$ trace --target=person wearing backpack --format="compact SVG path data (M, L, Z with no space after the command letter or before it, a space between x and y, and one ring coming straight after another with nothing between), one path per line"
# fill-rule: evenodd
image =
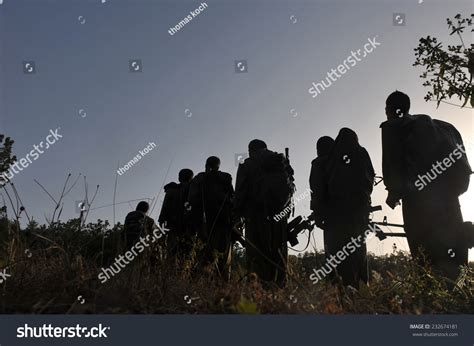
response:
M126 216L124 224L124 235L126 248L129 249L136 244L139 240L140 236L145 236L151 234L154 228L155 224L154 220L146 215L149 209L149 205L146 201L142 201L137 204L135 211L129 212Z
M398 90L389 95L386 101L386 110L387 120L381 124L383 153L383 169L384 183L388 192L386 203L393 209L402 201L402 208L405 231L412 256L423 266L429 263L444 276L452 280L456 279L459 273L459 265L468 265L468 245L465 241L463 220L458 197L468 189L471 171L461 136L454 126L446 122L434 119L426 115L410 115L410 97Z
M220 159L215 156L211 156L206 160L205 171L198 174L192 181L189 189L188 202L191 221L195 229L197 229L198 238L204 247L201 253L198 255L203 265L215 264L218 275L227 280L230 278L232 221L232 209L234 193L231 174L220 171Z
M193 235L186 218L185 211L185 204L187 200L189 191L189 187L194 175L193 171L189 169L181 169L178 176L179 183L171 182L164 186L165 196L163 202L161 211L158 220L160 224L165 224L170 231L167 235L166 244L168 257L172 259L177 257L182 258L186 257L191 251L192 247Z
M293 170L284 155L268 150L266 143L258 139L250 141L248 148L249 152L249 158L239 165L237 173L234 210L237 218L243 220L245 225L246 249L246 260L248 272L255 273L266 285L273 283L281 287L286 283L287 261L288 252L287 245L287 226L288 214L278 219L274 216L281 213L291 202L291 198L294 192L293 175Z
M366 149L359 144L357 134L349 128L342 128L335 140L327 159L326 167L327 201L327 207L325 223L328 255L333 258L342 251L346 252L346 247L354 239L363 240L358 247L353 250L337 263L335 270L336 276L341 278L344 285L350 285L358 289L360 281L368 283L367 253L364 234L368 227L371 196L375 174L370 157Z

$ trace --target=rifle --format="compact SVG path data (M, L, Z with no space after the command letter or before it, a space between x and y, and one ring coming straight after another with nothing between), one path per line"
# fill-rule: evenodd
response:
M383 240L389 237L406 237L406 233L402 232L397 233L393 232L384 232L377 226L386 226L391 227L404 228L404 225L391 223L387 222L387 217L385 216L382 222L376 222L372 221L368 224L373 226L370 228L374 230L376 235L379 240ZM474 247L474 224L471 222L464 222L461 226L459 235L460 243L466 244L468 248ZM382 210L381 206L374 206L376 207L371 207L372 211Z
M298 243L297 238L298 234L305 230L311 231L315 228L316 224L316 216L313 212L309 217L305 218L298 216L289 222L287 227L288 233L288 241L294 248ZM389 237L406 237L406 233L400 233L384 232L379 226L384 226L404 228L404 225L398 224L388 223L386 216L382 222L369 221L369 228L375 231L375 234L379 240L383 240ZM377 211L382 210L382 208L379 204L378 206L371 206L369 210L370 213Z
M298 234L305 230L312 231L316 225L314 213L308 217L303 219L303 216L297 216L287 224L287 240L293 247L299 243L297 239ZM233 232L234 241L241 243L241 245L245 247L246 241L243 235L244 223L240 222L234 225L232 230Z
M287 227L288 233L288 241L294 248L298 243L297 238L298 234L305 230L312 231L316 226L316 215L317 214L313 213L306 218L301 217L303 216L298 216L289 222ZM385 239L388 236L405 236L405 233L385 233L377 226L378 224L388 226L392 226L403 227L403 225L389 224L384 218L384 222L369 222L369 225L372 225L371 229L375 230L376 236L381 240ZM379 206L371 206L369 209L370 214L375 211L382 210L382 208L379 204Z
M406 233L401 233L383 232L379 225L382 226L395 227L402 228L405 226L400 224L388 223L387 221L387 217L385 216L382 222L370 221L369 224L369 228L373 230L375 230L375 234L381 241L387 238L388 237L406 237ZM371 213L375 211L380 211L382 210L382 206L378 205L376 206L371 206L369 210L370 214Z
M288 237L288 241L292 247L296 246L299 243L297 239L298 234L305 230L311 231L315 228L316 224L315 218L315 214L311 214L308 218L304 218L300 215L295 218L288 223L287 228Z
M292 247L296 246L299 243L297 238L300 233L305 230L312 231L316 226L316 214L314 213L305 218L300 215L288 222L287 227L288 241ZM399 233L385 232L378 226L383 226L403 228L405 226L401 224L388 223L385 216L382 222L372 221L368 223L370 229L374 230L376 235L379 240L383 240L389 237L406 237L406 234L401 232ZM239 242L244 246L246 242L243 236L243 223L237 223L233 228L235 240ZM382 206L378 205L369 207L369 213L382 210ZM288 156L287 152L288 148L285 148L285 155Z

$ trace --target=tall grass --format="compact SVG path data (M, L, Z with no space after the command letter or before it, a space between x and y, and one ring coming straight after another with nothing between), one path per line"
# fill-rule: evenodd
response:
M312 269L320 267L324 261L324 254L319 252L290 257L288 265L290 276L285 288L264 288L254 274L245 275L244 249L234 247L233 267L231 280L227 283L217 277L211 267L201 268L198 264L197 247L185 260L178 262L165 256L165 242L149 248L119 273L102 284L97 276L101 269L111 264L116 256L124 252L122 240L123 227L120 223L112 227L106 222L99 220L94 223L82 224L81 219L73 219L66 222L57 221L48 225L39 225L32 220L25 230L20 230L17 222L10 221L3 212L0 216L0 269L7 268L8 277L0 286L0 313L104 313L121 314L125 313L166 314L198 313L209 314L221 313L270 314L417 314L474 313L474 269L466 267L454 288L448 289L444 280L438 277L428 268L419 268L406 253L398 252L380 257L369 255L370 270L371 274L369 285L362 285L358 290L322 281L314 285L309 279Z

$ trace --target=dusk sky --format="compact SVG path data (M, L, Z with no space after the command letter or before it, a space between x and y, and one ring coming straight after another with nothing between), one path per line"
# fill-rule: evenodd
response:
M413 115L423 113L453 123L463 135L472 165L474 160L473 110L423 101L427 91L422 85L421 70L412 66L415 59L413 50L421 37L434 36L446 44L459 44L457 38L449 35L446 19L460 13L467 16L473 13L473 2L468 0L383 1L367 0L309 1L209 0L205 9L172 35L167 32L200 6L203 1L101 0L0 0L0 63L0 132L15 139L14 152L21 159L56 129L63 136L13 179L28 212L41 224L52 214L55 205L32 179L37 179L55 196L59 195L68 173L87 175L90 194L101 185L92 209L112 204L117 163L121 168L152 142L157 145L118 178L116 202L157 196L163 182L175 181L180 168L192 168L196 174L203 170L206 158L214 154L222 159L221 170L236 175L235 154L247 152L247 143L256 137L265 140L271 150L282 152L289 147L299 195L307 189L311 161L315 156L315 141L322 135L336 136L341 127L350 127L357 132L361 145L368 150L377 174L381 175L381 139L379 125L385 118L384 108L387 95L397 89L410 95ZM374 39L380 44L314 99L308 91L312 82L319 82L355 51ZM387 214L389 222L402 223L401 208L392 211L384 204L386 193L381 183L374 190L373 205L383 204L385 209L374 216L379 221ZM85 197L82 181L65 197L62 221L77 216L75 203ZM391 253L393 242L401 249L408 249L405 239L371 240L367 248L376 254ZM473 182L468 192L461 197L464 219L474 221L474 186ZM89 220L106 219L112 221L113 211L111 206L90 211ZM116 205L116 221L121 221L137 202ZM297 205L297 214L309 215L308 198ZM322 249L322 230L313 231L316 248ZM403 25L394 25L394 13L404 14ZM243 73L236 71L236 61L243 61L248 65ZM140 72L130 72L133 60L140 64ZM26 73L24 64L29 62L35 73ZM465 44L472 44L472 35L465 33ZM158 204L151 216L156 218L160 208ZM303 235L300 246L307 244Z

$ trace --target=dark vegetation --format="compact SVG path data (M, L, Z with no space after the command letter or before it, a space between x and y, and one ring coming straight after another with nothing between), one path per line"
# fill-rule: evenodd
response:
M101 285L97 276L101 268L109 266L117 255L124 253L121 243L122 226L118 224L112 229L107 222L89 223L81 227L79 218L42 227L32 221L25 230L19 230L17 223L7 220L4 209L0 222L0 269L6 268L10 276L0 284L0 313L155 313L159 314L204 313L248 313L275 314L285 313L348 314L409 314L474 313L474 268L465 268L454 289L446 289L446 283L426 268L421 268L414 264L406 253L398 252L381 257L369 256L370 284L359 289L344 288L321 281L314 285L309 279L312 269L321 267L325 256L321 253L309 253L299 256L290 256L289 263L290 279L285 289L263 289L260 283L251 275L246 276L244 269L244 250L236 245L231 283L224 283L210 270L198 270L196 264L198 257L195 250L192 257L178 264L164 257L163 243L142 253L122 271Z

